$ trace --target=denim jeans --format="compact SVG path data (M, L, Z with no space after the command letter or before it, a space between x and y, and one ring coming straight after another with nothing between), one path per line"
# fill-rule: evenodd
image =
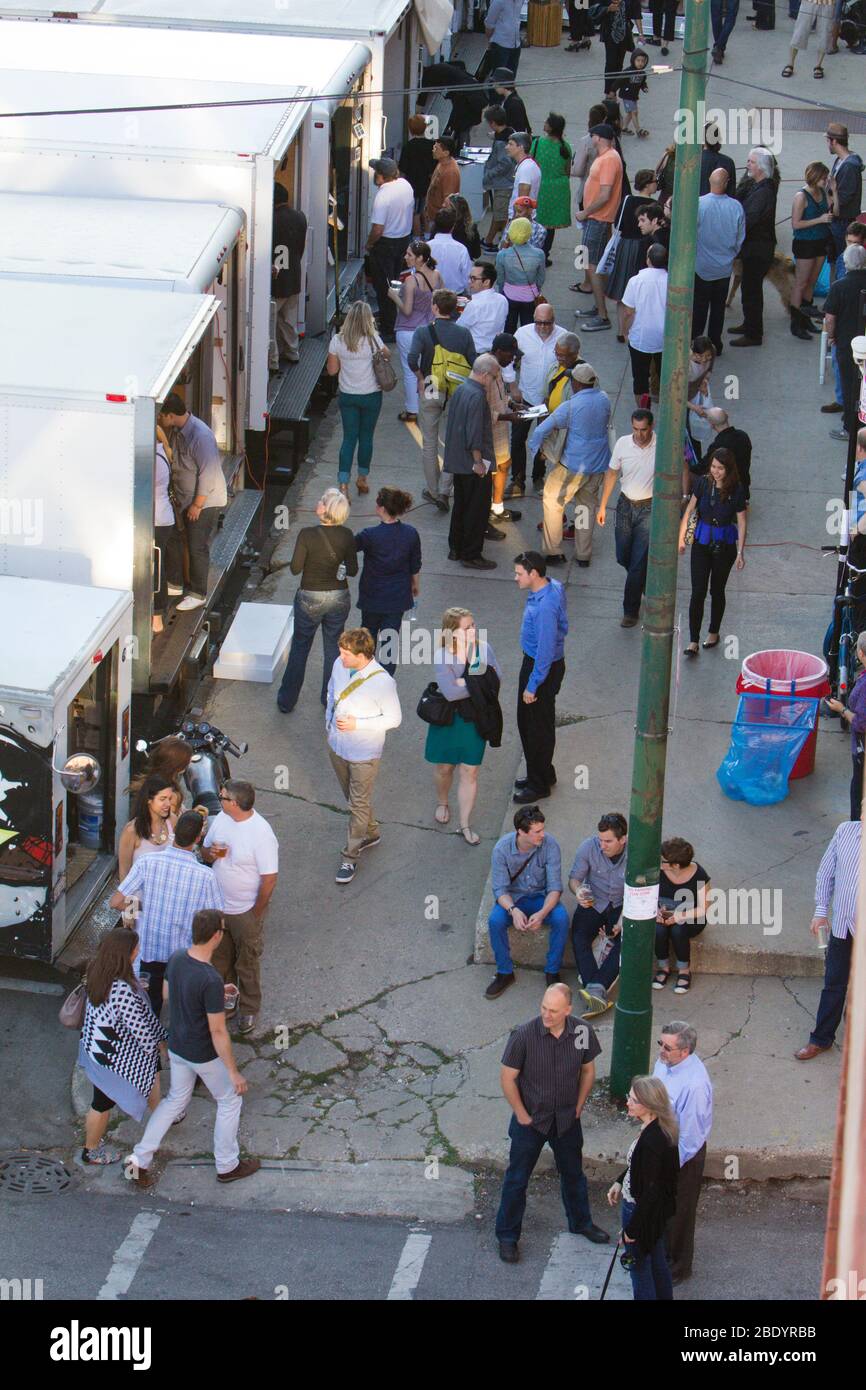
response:
M344 484L349 482L356 449L358 474L365 477L369 472L373 451L373 438L382 403L382 391L378 390L367 394L337 393L343 429L343 435L339 455L338 482Z
M711 16L714 45L724 53L727 42L730 37L736 22L740 0L711 0Z
M673 1286L664 1243L664 1238L662 1234L649 1254L643 1254L636 1243L624 1246L626 1250L635 1255L637 1263L629 1270L635 1301L673 1301ZM623 1230L627 1226L635 1209L635 1204L623 1200L621 1204L621 1219Z
M621 935L613 939L612 947L599 967L596 962L592 947L603 925L612 927L621 917L622 907L609 904L601 913L594 908L577 905L572 921L572 944L576 966L580 974L584 988L596 993L606 992L619 975Z
M830 937L826 953L824 983L818 1007L815 1027L810 1037L810 1042L820 1047L831 1047L842 1018L849 978L853 939L850 934L846 938Z
M495 954L497 974L511 974L514 968L509 949L508 931L511 926L511 917L497 902L491 912L488 923L491 945ZM550 931L545 968L546 973L557 973L560 968L568 935L569 925L568 911L559 902L545 918L545 925L549 926ZM540 910L546 898L546 893L527 895L514 899L516 906L529 917Z
M368 629L377 645L380 633L386 645L383 655L396 654L399 650L399 645L403 615L403 610L390 612L361 610L361 624ZM392 677L396 669L396 662L381 660L380 664ZM386 638L385 633L391 634Z
M639 617L641 599L645 588L647 571L651 509L649 505L637 505L621 494L617 504L615 524L615 548L617 561L627 572L623 603L624 616Z
M490 56L491 71L501 67L508 67L516 77L520 59L521 51L521 46L512 49L506 48L500 44L490 42L488 51Z
M323 670L321 700L325 705L330 675L338 654L338 637L345 627L351 605L349 590L309 591L298 589L294 602L294 628L288 660L277 698L280 708L289 713L294 708L303 685L308 657L317 630L321 624L323 643Z
M508 1130L511 1143L508 1167L504 1177L495 1229L497 1240L515 1243L520 1240L528 1183L545 1143L550 1143L560 1177L562 1200L570 1233L578 1233L592 1222L586 1179L582 1170L582 1131L579 1119L562 1137L556 1134L545 1135L531 1125L521 1126L513 1114Z
M837 357L837 350L835 344L831 348L831 353L834 377L834 397L837 404L843 407L844 401L841 373L839 367Z

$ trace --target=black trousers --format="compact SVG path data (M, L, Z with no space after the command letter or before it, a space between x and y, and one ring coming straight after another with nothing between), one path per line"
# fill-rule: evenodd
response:
M534 667L534 658L524 655L519 676L517 711L517 725L526 763L528 787L538 793L549 792L555 775L553 765L555 746L555 701L564 677L565 663L560 659L552 663L547 676L536 691L536 701L530 705L523 702L523 695Z
M741 297L743 312L744 335L762 342L763 332L763 281L773 261L773 250L769 249L742 259L742 267Z
M158 558L154 556L153 613L159 615L165 615L167 608L167 584L183 588L183 555L181 534L176 525L154 527L155 544L160 553Z
M605 94L614 93L618 90L619 83L616 74L622 75L625 63L626 54L630 51L626 40L618 44L606 39L604 43L605 55L605 66L604 89Z
M455 553L460 560L470 560L482 557L484 537L488 523L492 497L492 470L482 477L475 473L454 475L454 491L449 534L449 549Z
M569 35L571 41L576 42L592 35L593 29L587 8L579 7L574 0L567 0Z
M650 9L653 20L653 33L655 37L663 38L666 44L675 39L675 26L677 7L677 0L650 0Z
M377 298L380 333L390 334L394 332L397 310L396 305L388 297L389 282L397 277L404 268L403 258L411 237L389 238L382 236L367 253L369 271Z
M726 301L730 283L730 276L714 280L706 280L696 275L694 285L692 337L700 336L706 334L719 352L723 345L722 336Z
M184 529L187 541L189 560L189 577L188 592L197 597L206 598L208 591L208 580L211 544L216 531L221 511L221 507L209 507L202 510L197 520L192 521L184 513Z
M161 961L142 961L141 966L141 971L149 976L148 994L153 1011L158 1020L160 1016L163 1004L163 984L167 962Z
M679 1169L675 1213L668 1223L666 1236L672 1275L688 1276L692 1270L696 1216L706 1156L706 1144Z
M725 609L725 587L731 570L736 560L737 546L732 544L722 544L716 549L696 541L692 544L691 563L691 573L692 589L689 610L690 642L699 642L708 586L710 590L711 602L709 633L719 633Z
M843 396L843 425L849 432L858 430L858 409L861 378L851 353L851 340L844 341L836 340L836 359L839 367Z
M526 446L528 437L535 421L518 420L511 425L511 478L513 482L525 487L526 483L527 455ZM535 453L532 468L532 482L542 481L545 476L545 459L539 451Z

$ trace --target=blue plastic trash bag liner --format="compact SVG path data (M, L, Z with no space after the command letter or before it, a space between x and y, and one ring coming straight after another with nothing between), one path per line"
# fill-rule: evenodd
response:
M723 792L731 799L743 800L752 805L769 805L779 802L787 796L789 778L796 762L816 723L819 701L813 698L751 694L741 694L729 749L716 774Z

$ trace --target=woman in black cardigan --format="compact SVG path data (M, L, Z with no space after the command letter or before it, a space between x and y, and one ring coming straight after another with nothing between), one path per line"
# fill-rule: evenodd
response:
M679 1170L678 1139L678 1122L665 1087L660 1080L645 1076L634 1078L627 1101L628 1114L641 1122L641 1132L629 1149L626 1169L607 1192L610 1206L621 1200L623 1242L625 1247L622 1262L629 1270L635 1300L673 1300L673 1288L664 1240L665 1226L675 1212L677 1179Z

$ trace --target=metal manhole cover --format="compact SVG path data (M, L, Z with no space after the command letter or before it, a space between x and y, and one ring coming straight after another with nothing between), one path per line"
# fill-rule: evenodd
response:
M13 1154L0 1159L0 1191L21 1195L38 1195L55 1194L65 1190L70 1186L71 1174L62 1162L39 1154Z

